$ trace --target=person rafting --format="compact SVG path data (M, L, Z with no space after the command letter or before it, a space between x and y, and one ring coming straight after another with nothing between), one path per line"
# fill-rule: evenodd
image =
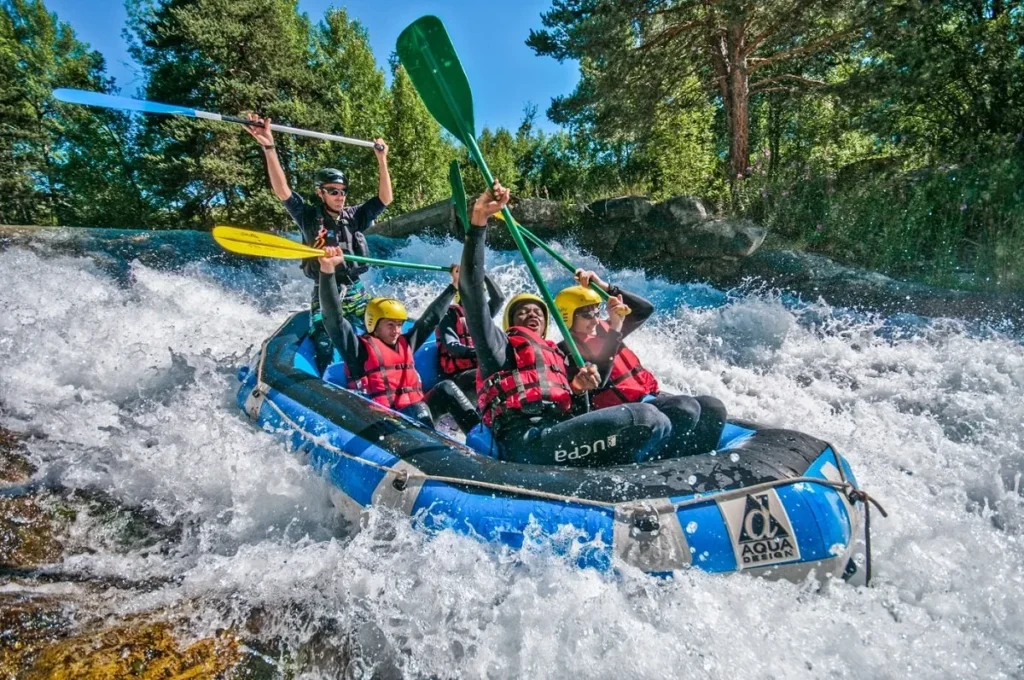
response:
M592 467L645 461L655 455L662 441L672 433L670 419L651 405L637 402L575 415L582 406L585 393L599 386L598 368L590 364L569 380L566 357L546 335L550 313L541 297L525 292L512 297L506 308L501 332L492 320L484 297L484 262L487 219L508 204L509 191L496 182L475 201L463 252L460 290L469 331L475 346L479 363L477 381L478 403L482 421L490 426L500 459L514 462Z
M374 149L378 164L378 193L360 205L346 206L348 179L343 171L333 168L322 168L315 175L315 190L320 203L312 206L291 189L277 155L270 118L262 119L254 114L248 114L248 120L262 123L262 127L246 126L247 130L262 146L272 189L300 230L305 244L312 247L340 246L343 252L366 257L370 254L364 233L393 200L391 181L387 162L388 146L381 138L376 139ZM310 257L300 264L306 276L315 281L311 299L310 336L314 343L317 368L322 373L332 361L333 353L329 334L325 330L318 289L318 260ZM359 278L368 269L367 265L351 263L335 274L336 283L347 291L342 302L344 313L354 325L360 326L370 296Z
M672 423L672 434L663 444L659 457L668 458L706 453L716 447L726 420L726 408L720 400L710 396L693 397L662 392L655 376L643 366L636 354L623 343L624 338L641 326L654 313L654 306L645 298L605 282L592 271L577 269L576 274L577 285L565 288L556 295L554 301L584 360L597 366L600 377L599 388L589 393L593 409L611 408L627 403L646 402L665 414ZM601 296L589 286L592 282L609 294L606 306L608 320L599 320ZM571 379L578 368L570 364L568 374ZM564 341L559 346L563 352L569 351Z
M436 331L436 340L438 351L439 374L444 378L453 380L466 395L475 394L475 385L477 365L476 349L469 333L464 310L461 304L460 294L456 293L455 299ZM492 319L499 313L505 302L505 294L489 274L485 274L484 281L487 291L488 307Z
M335 279L338 268L344 266L344 254L339 246L326 246L324 257L319 258L319 294L325 330L344 361L349 389L361 390L371 400L408 416L430 427L445 413L450 414L464 433L472 429L481 421L473 405L452 380L441 380L425 395L414 361L414 353L431 335L454 297L458 286L459 268L454 264L451 272L452 282L427 308L411 329L403 334L402 329L408 315L405 305L397 299L379 297L369 300L364 315L365 333L359 335L342 310L345 284L338 285Z

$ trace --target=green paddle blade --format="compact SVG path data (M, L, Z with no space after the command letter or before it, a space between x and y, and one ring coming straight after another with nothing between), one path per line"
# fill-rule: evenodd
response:
M475 127L472 96L468 80L447 31L439 18L428 15L419 18L402 31L397 41L397 53L414 86L419 93L427 109L438 122L453 135L468 146L470 140L475 140Z
M452 200L456 213L460 220L466 233L468 233L470 226L467 213L467 198L459 166L458 161L452 160L450 166L449 179L452 191Z

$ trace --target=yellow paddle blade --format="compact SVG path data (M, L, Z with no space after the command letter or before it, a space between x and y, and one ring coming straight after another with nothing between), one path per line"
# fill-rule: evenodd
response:
M258 232L227 226L215 226L212 234L217 243L227 250L236 253L252 256L282 259L302 259L323 256L325 251L301 244L279 236L263 232Z

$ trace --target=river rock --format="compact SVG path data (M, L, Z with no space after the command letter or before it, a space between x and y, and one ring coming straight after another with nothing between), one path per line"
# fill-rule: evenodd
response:
M752 254L764 242L766 230L746 220L714 217L699 199L686 196L677 196L655 204L645 197L627 196L598 201L588 206L574 235L579 245L606 263L618 267L642 267L650 272L678 280L715 278L723 272L735 272L738 268L738 261Z

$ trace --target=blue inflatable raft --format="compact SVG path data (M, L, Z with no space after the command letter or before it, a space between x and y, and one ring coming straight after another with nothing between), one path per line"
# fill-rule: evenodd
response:
M250 365L239 369L238 405L261 428L287 438L333 486L336 505L353 521L372 504L410 515L427 531L450 529L519 548L526 537L561 536L551 544L573 555L580 566L607 569L624 563L651 573L666 573L693 566L711 572L748 571L799 581L815 571L817 578L849 577L857 571L851 556L864 519L863 496L846 461L826 443L803 433L730 421L716 451L692 457L597 469L514 464L493 459L489 435L480 427L460 443L344 388L344 366L333 364L321 378L314 369L312 343L306 338L308 312L292 315L264 344ZM416 362L427 389L437 380L436 346L429 341L417 352Z

